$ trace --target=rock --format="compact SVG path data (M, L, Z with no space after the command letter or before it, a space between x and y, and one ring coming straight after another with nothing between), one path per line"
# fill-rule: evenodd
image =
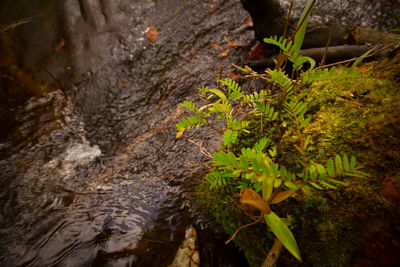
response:
M176 254L173 262L168 266L171 267L188 267L199 266L200 262L200 258L199 251L195 248L197 248L196 244L197 240L197 235L196 231L194 227L190 227L186 230L185 235L185 240L183 241Z

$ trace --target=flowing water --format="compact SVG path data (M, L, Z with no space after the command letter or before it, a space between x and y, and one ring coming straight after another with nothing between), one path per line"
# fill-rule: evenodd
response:
M193 223L200 231L203 266L243 266L243 261L235 248L219 247L218 229L198 212L193 202L192 184L203 172L208 159L197 146L186 139L175 140L175 124L183 115L176 105L184 100L196 98L196 88L205 85L215 86L220 67L227 73L233 70L231 63L244 64L254 34L242 22L249 17L238 1L209 0L205 1L155 0L112 0L18 1L4 0L0 5L0 30L1 82L0 117L2 128L0 132L0 266L165 266L171 261L188 225ZM210 41L221 45L230 41L246 44L243 48L229 48L229 56L219 57L220 50L210 45ZM219 144L218 138L209 136L196 141L213 152ZM146 37L146 30L153 25L158 31L157 41L150 43Z

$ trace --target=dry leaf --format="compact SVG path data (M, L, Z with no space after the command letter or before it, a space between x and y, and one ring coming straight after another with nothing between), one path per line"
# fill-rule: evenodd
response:
M297 192L294 190L286 190L288 191L281 192L276 195L269 203L270 204L276 204L283 201L284 200L288 198Z
M249 18L245 20L242 24L245 25L247 25L251 27L253 26L253 22L251 17L249 17Z
M259 210L264 214L269 214L271 211L270 207L269 207L258 193L251 189L247 188L246 188L243 193L241 198L241 202L245 204L251 205Z
M151 43L155 42L157 40L158 32L153 26L151 26L147 29L146 34L147 40Z
M57 46L55 49L57 51L58 51L63 48L65 44L65 40L62 40Z
M225 50L218 54L218 57L224 57L228 55L229 51L227 48L226 50Z
M251 48L248 58L251 59L255 58L256 59L261 59L265 57L264 54L265 47L264 47L263 43L259 42L257 42L256 45Z
M242 79L244 77L241 75L236 74L233 72L229 72L227 76L230 78L238 79Z
M178 132L176 136L176 139L180 138L184 132L185 130L185 128L181 128Z
M234 42L230 42L230 43L225 44L225 46L232 47L242 47L245 45L238 43Z
M218 49L222 49L222 46L211 42L209 44L215 48Z

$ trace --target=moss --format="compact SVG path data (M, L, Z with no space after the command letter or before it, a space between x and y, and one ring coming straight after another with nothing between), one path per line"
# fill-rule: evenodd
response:
M225 232L230 236L234 234L236 230L242 226L253 222L249 217L245 216L244 212L233 203L233 200L228 197L230 195L234 195L239 192L233 185L224 189L224 191L209 191L209 185L202 183L197 187L198 195L198 199L201 205L216 219L217 223L221 225ZM250 266L260 266L266 256L266 250L267 252L272 244L264 241L265 235L272 236L267 231L266 227L247 227L239 232L234 239L234 241L239 247L243 249L245 256L248 261Z

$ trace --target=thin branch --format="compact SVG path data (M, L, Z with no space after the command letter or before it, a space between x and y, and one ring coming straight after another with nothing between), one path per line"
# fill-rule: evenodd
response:
M332 27L330 31L327 43L325 49L322 59L320 63L320 65L324 65L325 63L326 58L328 50L329 47L332 39L333 34L336 28L337 23L335 22Z
M177 14L178 14L185 4L186 4L187 0L184 0L183 2L178 8L173 15L172 18L175 18Z
M239 204L229 196L227 197L240 209L244 212L246 216L247 216L254 221L258 220L260 218L257 218L250 214Z
M255 221L240 227L237 229L230 239L225 242L225 244L227 244L235 238L235 237L239 231L243 230L243 229L256 224L260 222L261 222L262 217L260 215L260 218L259 218Z
M212 153L210 153L203 147L201 143L198 143L190 139L188 139L189 141L190 142L194 144L199 147L200 150L202 154L203 154L209 158L213 159L211 158L213 158L211 154Z
M326 68L343 64L346 64L356 60L364 58L364 59L370 57L371 57L378 53L377 52L373 53L369 54L371 55L366 56L362 56L346 60L337 62L331 64L320 66L314 69L315 70Z

